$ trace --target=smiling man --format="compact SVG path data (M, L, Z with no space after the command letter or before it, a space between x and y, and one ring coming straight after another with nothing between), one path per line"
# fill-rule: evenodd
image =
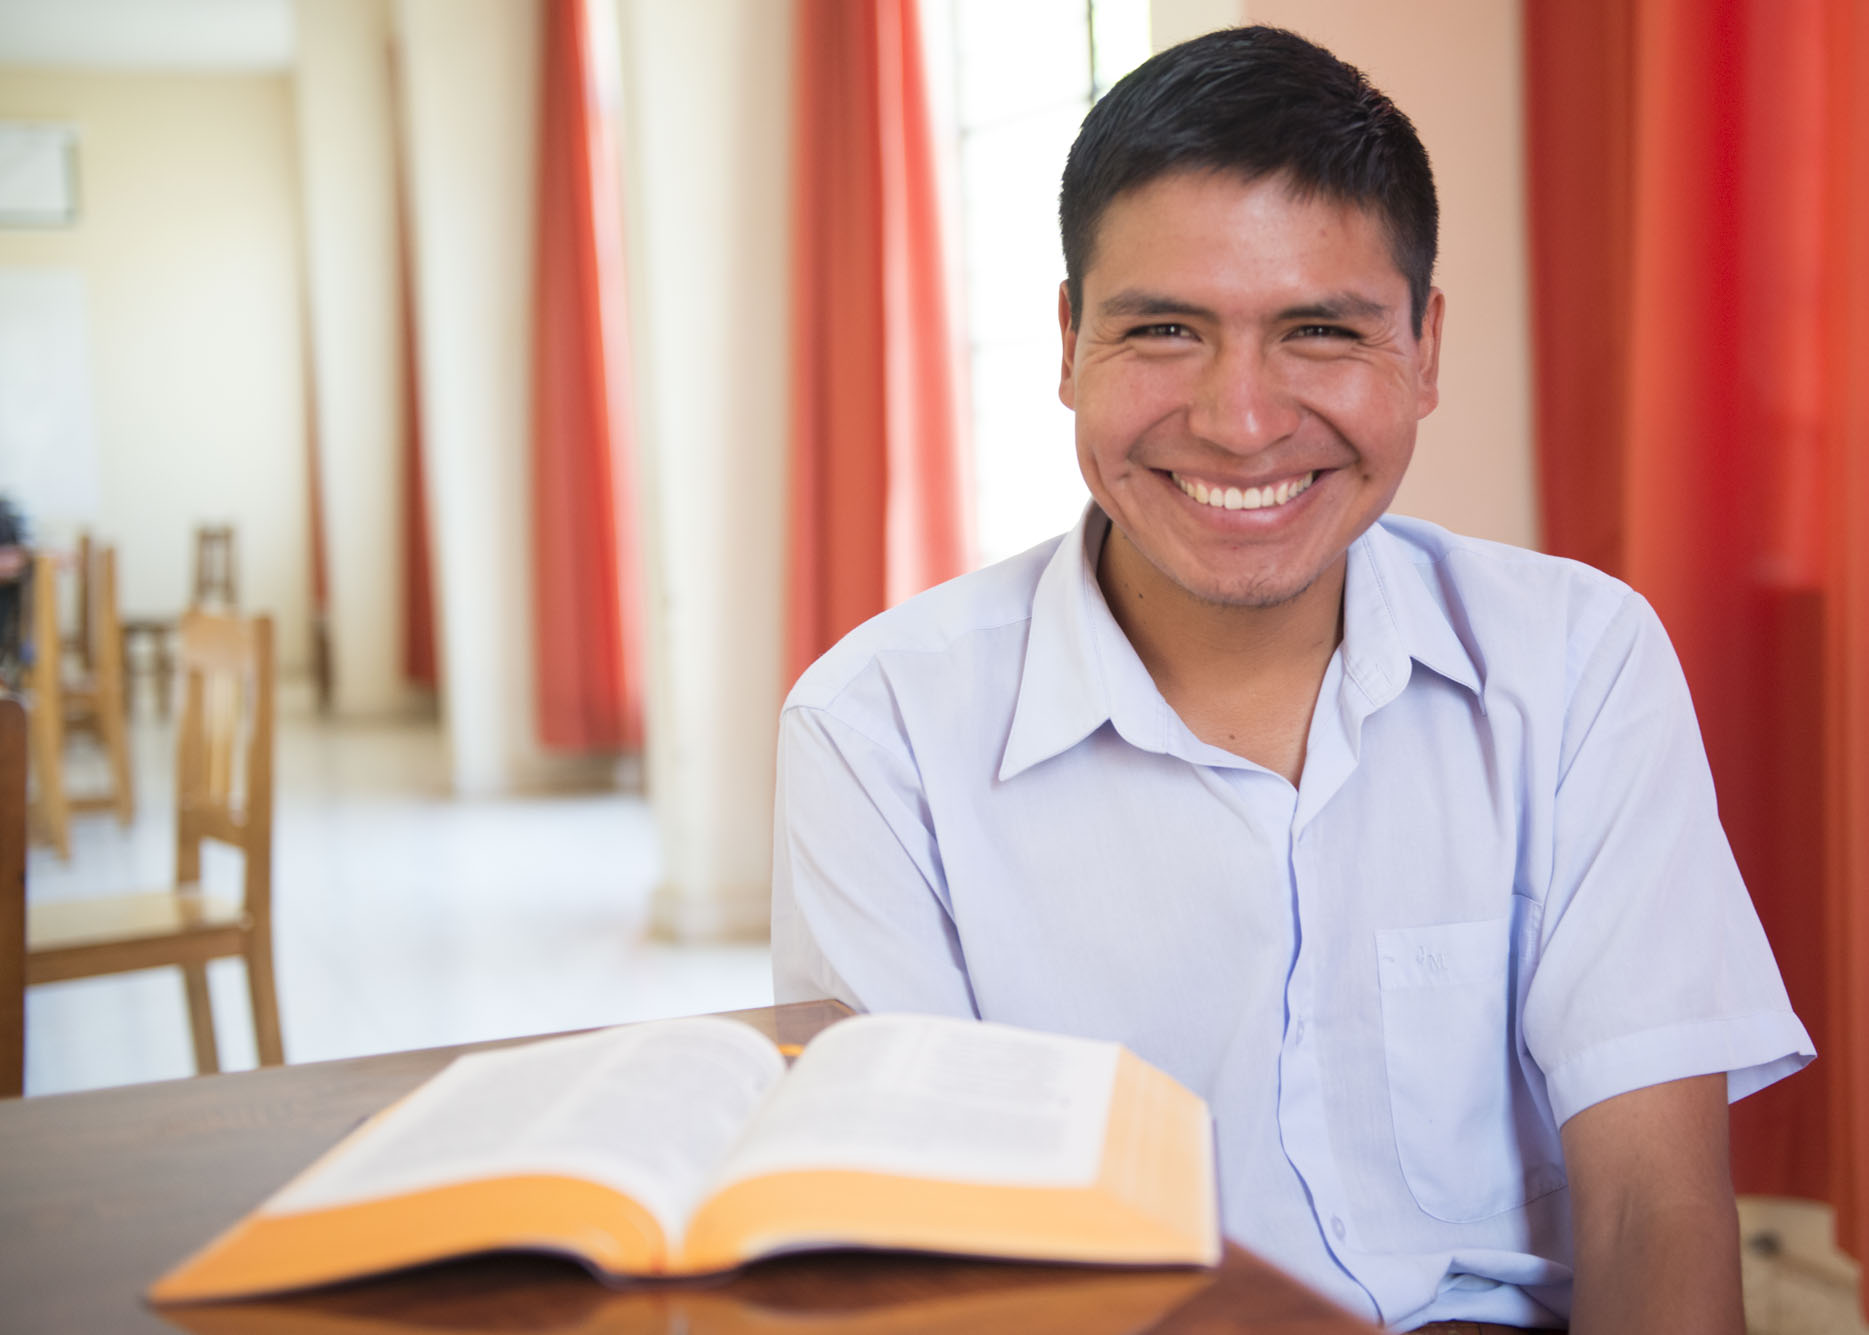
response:
M1437 214L1428 160L1407 120L1354 70L1294 35L1261 27L1213 34L1156 56L1117 86L1086 118L1063 179L1062 383L1092 504L1064 538L926 593L857 629L799 680L781 723L773 930L777 999L835 996L860 1009L938 1011L1120 1040L1203 1095L1214 1109L1227 1234L1392 1329L1741 1332L1725 1106L1811 1057L1727 848L1686 686L1654 613L1628 587L1585 567L1384 515L1411 457L1418 420L1435 407L1444 300L1431 286Z

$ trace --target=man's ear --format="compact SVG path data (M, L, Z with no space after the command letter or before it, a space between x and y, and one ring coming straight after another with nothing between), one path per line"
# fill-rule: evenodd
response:
M1417 418L1426 417L1438 404L1438 374L1445 304L1444 295L1439 288L1431 288L1424 312L1417 350L1418 395Z
M1072 320L1067 284L1060 282L1058 296L1058 313L1062 346L1061 376L1058 394L1063 405L1075 411L1074 363L1077 332Z

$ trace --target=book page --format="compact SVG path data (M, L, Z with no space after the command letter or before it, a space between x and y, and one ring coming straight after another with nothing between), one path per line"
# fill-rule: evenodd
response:
M1097 1180L1119 1050L1116 1044L1038 1033L990 1023L925 1016L881 1015L842 1020L814 1040L767 1103L746 1139L724 1166L715 1187L762 1174L803 1170L841 1169L1007 1185L1086 1186Z
M768 1039L736 1021L704 1017L639 1024L464 1056L296 1179L262 1207L262 1214L299 1213L481 1178L538 1174L578 1177L607 1185L635 1199L657 1217L670 1239L675 1238L709 1178L771 1086L785 1073L784 1061Z

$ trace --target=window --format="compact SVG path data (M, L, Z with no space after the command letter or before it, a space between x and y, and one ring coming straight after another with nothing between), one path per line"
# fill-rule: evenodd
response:
M1149 54L1148 0L931 0L924 14L937 127L946 121L953 138L962 323L969 358L978 556L983 564L1011 555L1072 525L1088 497L1075 462L1071 415L1056 399L1060 352L1056 313L1063 268L1056 218L1058 184L1065 156L1091 102ZM951 101L943 111L942 80L951 80Z

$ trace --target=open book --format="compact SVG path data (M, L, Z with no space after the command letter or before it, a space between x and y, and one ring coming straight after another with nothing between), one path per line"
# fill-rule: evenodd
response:
M1153 1330L1219 1282L1218 1271L1183 1268L1102 1268L1008 1265L983 1284L984 1265L948 1260L937 1269L907 1273L892 1263L875 1286L866 1268L856 1300L835 1271L813 1283L769 1286L757 1299L711 1284L653 1284L600 1289L594 1285L574 1303L556 1286L535 1306L459 1295L422 1300L426 1283L445 1293L448 1277L412 1276L389 1297L378 1283L279 1297L165 1307L165 1323L193 1335L486 1335L506 1327L487 1310L522 1315L524 1329L537 1335L948 1335L952 1332L1017 1331L1024 1335L1130 1335ZM1306 1322L1302 1328L1323 1335L1341 1328L1334 1322ZM496 1295L504 1273L496 1266L481 1293ZM1237 1296L1208 1306L1225 1314L1237 1308ZM1299 1329L1296 1312L1280 1330ZM1198 1308L1191 1315L1187 1328L1200 1328Z
M563 1252L610 1277L706 1274L779 1252L852 1246L1089 1263L1214 1265L1220 1256L1209 1115L1201 1099L1117 1045L976 1022L905 1014L846 1019L818 1035L791 1069L766 1037L736 1021L707 1017L646 1023L465 1056L351 1135L242 1221L151 1287L152 1301L173 1302L287 1291L492 1249Z

